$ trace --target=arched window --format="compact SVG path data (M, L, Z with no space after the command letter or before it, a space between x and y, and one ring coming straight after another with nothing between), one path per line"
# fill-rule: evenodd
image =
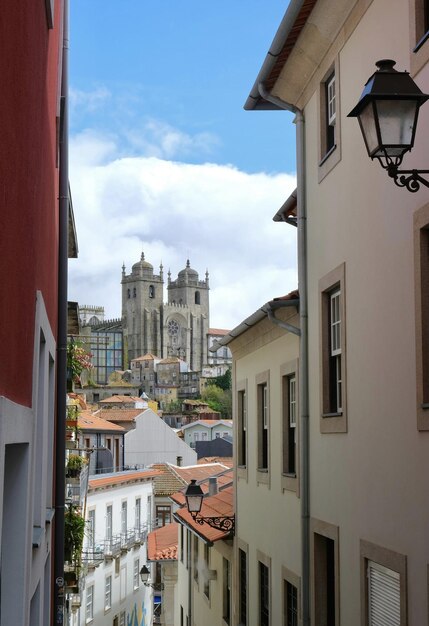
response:
M130 289L127 290L127 296L129 300L131 296L131 294Z
M133 297L136 298L136 287L134 287L133 290Z
M201 292L197 291L195 293L195 304L200 304L200 293Z
M149 288L149 298L154 298L155 296L155 289L153 285L150 285Z

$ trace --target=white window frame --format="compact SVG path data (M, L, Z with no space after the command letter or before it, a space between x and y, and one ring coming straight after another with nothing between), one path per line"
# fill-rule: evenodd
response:
M336 120L336 90L335 71L328 81L326 85L327 112L328 122L329 126L335 126Z
M341 317L341 289L335 289L330 295L330 346L331 356L335 358L335 370L334 374L335 378L336 394L337 404L336 408L337 412L342 412L342 386L341 363L342 348L341 347L341 336L342 330L341 326L342 322Z
M127 531L127 502L125 499L121 504L121 533L126 533Z
M126 626L126 615L125 611L123 611L120 613L119 622L119 626Z
M105 611L109 610L111 608L112 592L112 577L113 576L109 575L105 577L105 596L104 605Z
M88 542L88 546L90 550L94 550L95 542L95 514L96 512L94 508L88 510L87 530Z
M89 623L93 621L94 599L94 584L87 586L86 594L85 617L85 623Z
M140 530L141 526L141 498L137 497L135 501L135 528L136 530Z
M290 428L296 428L296 410L297 406L296 399L296 377L297 376L293 375L288 378L289 388L288 392L289 410L289 424Z
M140 564L139 558L134 559L133 579L133 589L136 590L139 588L140 577L139 570L140 572L140 567L139 562Z
M263 421L263 428L264 430L268 430L268 386L265 382L262 387L262 399Z
M113 506L112 504L108 504L107 506L106 504L106 540L111 540L113 535Z

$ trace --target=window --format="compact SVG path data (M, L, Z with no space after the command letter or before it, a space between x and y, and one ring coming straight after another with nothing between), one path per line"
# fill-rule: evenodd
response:
M201 440L203 441L207 441L207 432L202 432L201 435Z
M95 540L95 509L92 509L88 511L87 531L88 537L88 550L94 550Z
M93 619L94 599L94 585L91 585L87 587L86 599L85 614L86 623L90 623Z
M284 626L298 626L298 591L296 587L288 581L284 581Z
M133 291L133 298L136 298L136 289L134 286Z
M191 531L187 530L186 533L186 568L189 569L191 564Z
M340 139L339 77L339 64L337 59L328 69L323 78L320 84L320 96L319 119L320 137L319 144L320 148L319 157L319 184L341 158Z
M239 621L240 625L245 626L247 625L247 554L244 550L240 549L238 551L239 584Z
M229 560L223 557L223 619L226 624L230 624L231 616L231 568Z
M300 580L298 576L285 567L282 567L283 589L283 617L282 626L297 626L300 622Z
M196 432L194 434L194 441L199 441L200 437L200 433Z
M259 561L259 622L260 626L270 626L270 613L269 590L269 568L264 564Z
M127 531L127 501L123 501L121 505L121 533L125 534Z
M134 590L138 589L139 587L140 576L139 572L140 572L139 560L138 558L134 560L133 577L133 586Z
M415 46L413 52L417 53L429 37L429 4L428 0L414 0L414 9L415 15L414 19L415 29Z
M244 388L238 390L237 403L238 427L238 465L241 467L247 467L247 402L246 389L243 383L241 384Z
M156 505L156 526L161 527L171 522L171 507L168 505Z
M155 297L155 289L153 285L150 285L149 288L149 298L151 298L151 299Z
M199 542L198 537L194 535L193 538L193 575L194 579L197 583L198 584L199 575L198 570L198 558Z
M416 366L417 422L419 430L429 430L429 203L414 214L414 237L415 259L415 299L416 321Z
M312 565L313 573L314 612L316 624L329 624L329 626L339 626L339 602L338 583L339 579L338 566L339 561L338 550L338 527L318 520L311 520L311 524L312 532L311 537Z
M297 464L296 452L297 444L297 439L296 435L297 429L297 382L295 373L291 373L282 377L283 415L283 464L282 471L284 475L296 476Z
M120 613L120 617L119 626L126 626L126 615L125 611L123 611Z
M210 566L210 546L204 543L204 559L205 565L204 574L204 585L203 592L207 599L210 599L210 578L209 574Z
M391 626L405 626L407 622L406 581L407 563L406 556L392 551L366 541L361 540L360 544L361 564L361 603L364 626L377 626L381 623L385 623Z
M256 380L257 384L257 406L258 454L258 471L267 473L269 470L269 403L268 380L268 373L266 373L259 375Z
M112 519L113 513L112 506L113 505L109 504L106 507L106 539L111 542L112 536Z
M195 293L195 304L199 305L200 303L200 293L201 292L197 291Z
M152 528L152 497L150 496L148 496L147 501L147 525L149 530L153 529Z
M135 527L136 531L140 532L141 528L141 498L136 498L135 503Z
M216 432L215 434L215 438L217 439L221 437L221 433L220 432Z
M120 567L120 598L121 602L126 599L127 595L127 567L128 566L124 565Z
M131 295L131 293L130 289L127 289L127 298L130 299Z
M321 415L321 432L327 433L332 432L347 432L346 409L346 388L345 379L346 365L345 342L345 265L344 263L319 281L321 293L321 336L322 340L321 361L321 383L322 387L321 396L322 400Z
M112 582L112 578L111 576L107 576L105 580L105 603L104 601L105 610L109 610L111 607L111 598Z

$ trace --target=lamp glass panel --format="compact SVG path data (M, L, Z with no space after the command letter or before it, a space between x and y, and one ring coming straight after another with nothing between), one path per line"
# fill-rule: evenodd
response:
M202 504L202 496L186 496L188 510L192 513L197 513L200 511Z
M378 114L381 139L387 154L392 157L399 156L412 147L414 132L414 127L416 116L417 102L410 100L378 100L376 104Z
M359 119L369 156L373 156L379 151L379 142L377 130L377 122L374 113L373 103L369 102L361 112L359 115Z

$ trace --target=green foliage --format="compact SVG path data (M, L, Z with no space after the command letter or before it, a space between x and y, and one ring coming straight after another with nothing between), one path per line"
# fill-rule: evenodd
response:
M224 419L230 419L232 416L232 394L230 389L225 390L213 384L209 384L204 390L201 397L213 410L219 412Z
M172 400L168 403L167 403L163 412L167 414L174 414L181 413L182 408L182 404L180 400Z
M71 454L68 458L67 467L69 469L73 469L80 470L86 465L87 461L82 456L75 454Z
M80 562L85 530L85 521L81 514L73 506L69 506L69 508L65 515L64 526L64 550L65 560L77 564Z
M231 381L231 369L229 368L224 374L207 380L207 385L214 385L225 391L231 390L232 386Z

